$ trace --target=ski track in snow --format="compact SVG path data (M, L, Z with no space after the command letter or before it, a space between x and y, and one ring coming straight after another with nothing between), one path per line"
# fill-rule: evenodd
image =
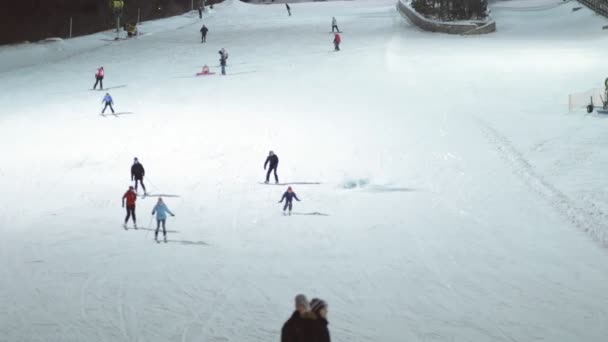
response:
M514 171L525 183L534 192L546 201L561 215L576 227L581 230L588 233L595 239L605 246L608 246L608 215L592 203L587 203L583 206L578 204L550 183L541 175L536 172L530 162L513 145L506 137L500 134L497 130L477 117L477 121L488 139Z

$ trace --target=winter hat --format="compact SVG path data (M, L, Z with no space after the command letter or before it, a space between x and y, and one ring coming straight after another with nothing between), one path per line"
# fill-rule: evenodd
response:
M313 298L310 303L311 311L317 313L321 310L325 308L327 308L327 304L324 300L316 298Z
M291 186L289 186L287 190L288 191L293 191Z
M298 306L303 306L307 308L309 308L309 303L305 295L301 294L298 294L295 298L295 305Z

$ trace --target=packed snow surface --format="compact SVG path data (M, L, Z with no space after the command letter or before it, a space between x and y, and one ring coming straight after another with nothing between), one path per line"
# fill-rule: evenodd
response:
M112 31L48 44L29 44L0 48L0 144L4 153L0 165L0 259L0 341L278 341L281 325L291 312L293 296L300 292L328 300L331 337L337 342L472 341L605 341L608 334L608 116L567 111L567 94L600 86L605 76L608 39L602 28L608 22L585 8L572 13L573 1L510 1L493 3L492 14L498 25L497 33L472 38L422 32L399 16L393 0L295 3L289 18L283 5L250 5L229 1L201 20L194 14L141 24L142 37L112 42ZM176 217L168 219L169 244L154 243L150 212L157 198L138 199L138 231L122 229L121 197L130 183L131 158L138 157L147 170L145 181L151 193L180 196L164 198ZM293 216L283 216L278 202L286 186L263 186L265 157L271 148L278 154L281 181L292 185L302 202L296 202ZM104 82L120 115L100 115L103 92L91 90L95 68L104 65L106 74ZM205 64L218 73L218 49L229 50L228 76L194 76ZM343 33L342 52L332 52L331 16L335 16ZM208 43L201 45L199 31L203 22L209 27Z

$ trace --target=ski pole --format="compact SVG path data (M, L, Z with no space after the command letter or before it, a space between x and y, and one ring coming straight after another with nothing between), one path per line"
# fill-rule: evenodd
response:
M150 220L148 225L148 229L146 234L146 238L147 238L150 231L152 230L151 225L152 221L154 216L152 215L151 214Z

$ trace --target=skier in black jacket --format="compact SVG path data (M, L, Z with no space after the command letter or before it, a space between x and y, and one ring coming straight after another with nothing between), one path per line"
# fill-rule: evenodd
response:
M286 191L281 199L278 203L282 203L284 199L285 200L286 200L283 210L285 213L285 210L289 209L289 215L291 215L292 207L292 202L294 198L298 201L300 201L295 192L293 192L292 188L288 187L287 191Z
M265 171L268 164L269 164L268 172L267 173L265 183L267 184L269 181L270 174L274 171L275 183L279 184L278 174L277 176L277 171L279 160L277 155L275 155L273 151L270 151L268 156L264 164L264 169Z
M208 30L208 28L204 25L203 25L200 31L202 35L202 43L205 43L206 41L206 37Z
M134 163L131 168L131 173L132 181L135 181L135 190L137 193L138 186L138 182L140 183L143 189L145 194L147 193L146 190L145 186L143 182L143 179L145 175L145 170L142 164L138 162L138 158L134 158Z

